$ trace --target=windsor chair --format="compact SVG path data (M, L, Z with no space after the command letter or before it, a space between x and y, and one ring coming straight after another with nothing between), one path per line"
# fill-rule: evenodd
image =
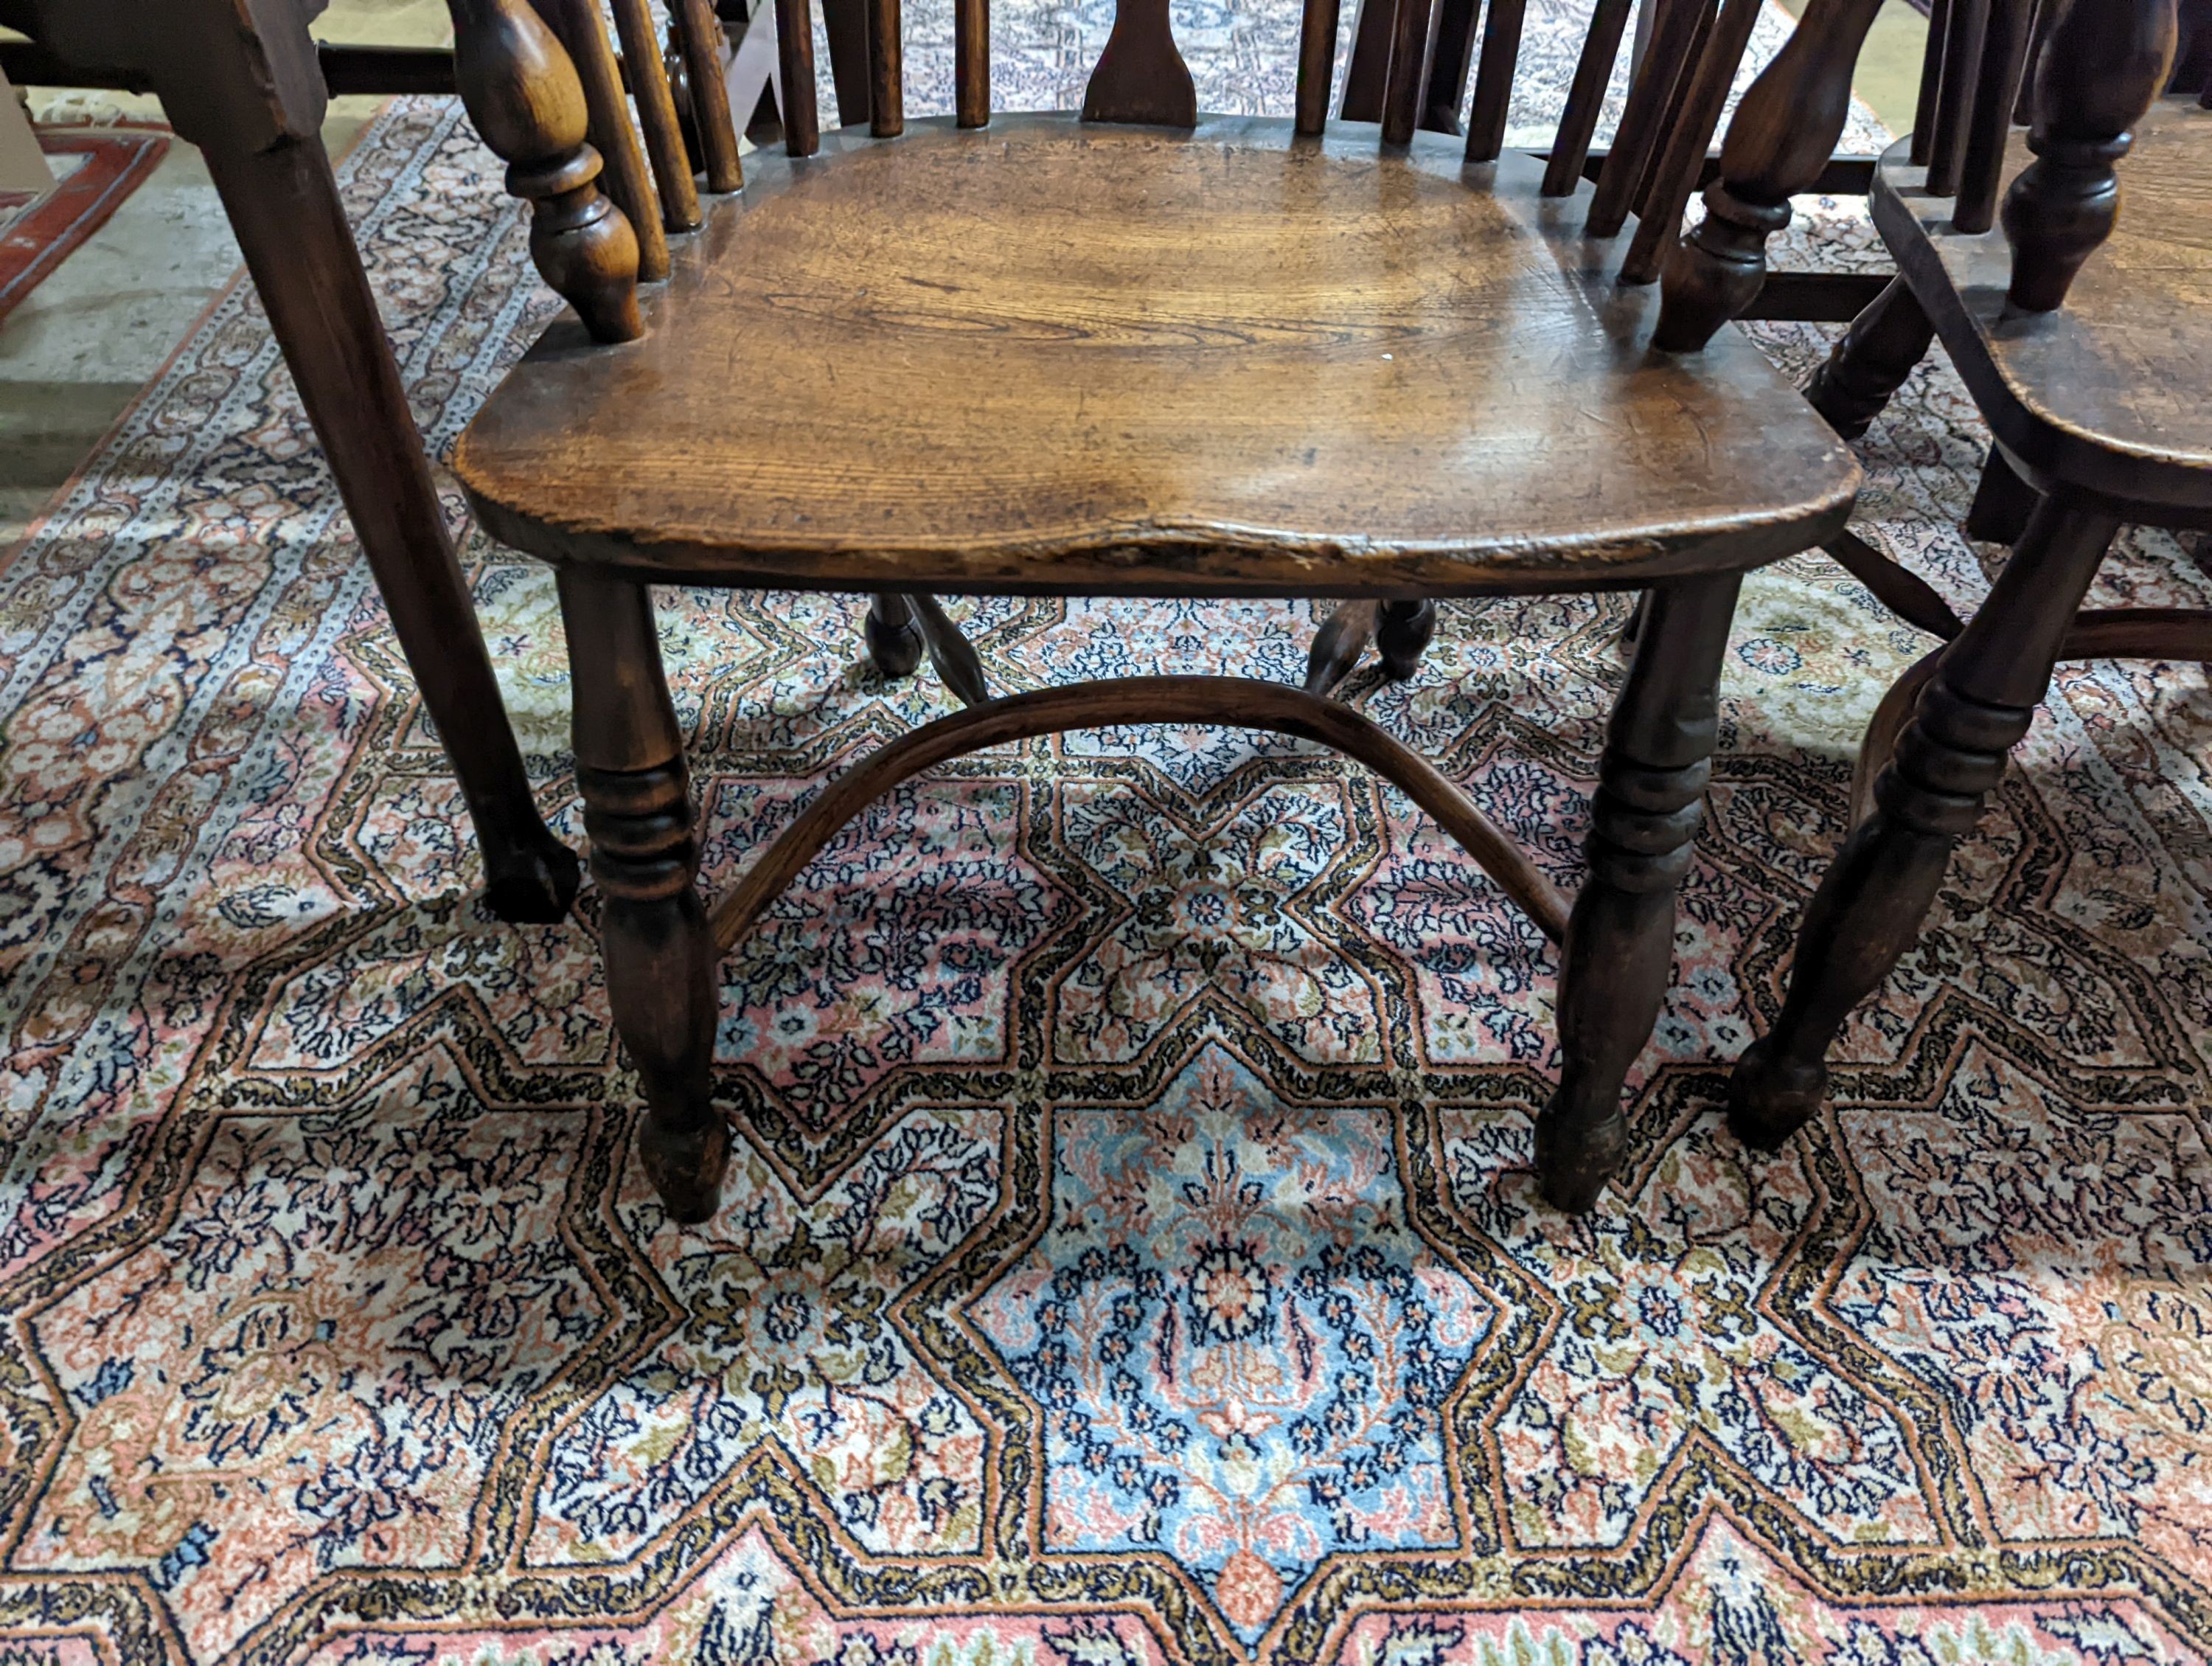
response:
M1590 187L1520 155L1480 160L1414 125L1426 0L1402 0L1381 126L1326 122L1335 0L1308 0L1295 120L1201 118L1161 0L1123 0L1079 115L990 112L984 0L958 0L955 117L904 120L896 0L872 0L870 129L819 132L806 0L779 0L787 149L719 182L659 284L637 283L638 242L586 137L621 113L608 80L585 76L521 0L454 0L463 98L533 210L532 253L576 315L555 321L459 441L454 468L490 533L555 565L573 657L574 731L614 1019L642 1081L641 1161L675 1217L696 1220L714 1208L730 1134L710 1096L717 959L840 826L897 782L946 758L1046 732L1141 721L1255 727L1318 739L1403 787L1561 947L1561 1084L1537 1124L1537 1167L1555 1204L1586 1209L1625 1154L1624 1076L1648 1038L1670 975L1674 892L1688 862L1717 724L1717 678L1742 572L1820 543L1847 519L1859 477L1848 451L1726 319L1757 290L1764 239L1826 159L1847 112L1849 62L1874 0L1819 0L1746 100L1711 199L1736 228L1673 259L1664 292L1614 283L1615 252L1584 234ZM1299 689L1225 677L1146 677L987 698L884 747L828 787L711 909L702 897L682 736L659 665L650 583L828 589L904 600L925 632L933 593L1335 596L1385 603L1435 597L1638 588L1654 599L1607 733L1581 890L1570 910L1528 859L1454 784L1358 712ZM779 424L763 443L727 441L731 386L757 388ZM597 15L586 0L547 0L579 40Z
M1987 598L1966 622L1918 577L1850 535L1827 546L1895 612L1946 641L1888 690L1869 728L1852 794L1853 827L1808 907L1780 1016L1735 1067L1729 1112L1738 1136L1758 1146L1778 1144L1816 1111L1826 1088L1826 1054L1844 1020L1914 942L1957 842L1972 828L2062 659L2212 659L2212 612L2177 609L2081 610L2081 603L2122 522L2212 529L2212 421L2194 374L2212 348L2212 115L2187 96L2160 96L2177 44L2174 0L2045 0L2040 19L2025 0L1952 0L1942 84L1927 125L1881 159L1872 194L1873 215L1901 274L1853 325L1808 387L1809 402L1845 435L1861 434L1939 336L1992 432L1995 446L1966 530L2014 546Z

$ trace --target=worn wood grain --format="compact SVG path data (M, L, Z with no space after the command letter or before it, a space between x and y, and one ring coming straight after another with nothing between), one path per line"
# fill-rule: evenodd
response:
M763 157L744 197L719 203L648 305L645 339L612 355L556 326L492 398L458 447L457 470L495 537L558 562L613 564L646 576L867 591L1419 596L1636 586L1671 573L1755 564L1817 544L1841 526L1858 481L1850 454L1748 342L1729 331L1694 359L1650 352L1653 296L1613 283L1607 248L1579 235L1584 198L1542 198L1540 163L1511 153L1474 190L1449 139L1421 133L1404 154L1377 155L1371 129L1294 143L1288 122L1212 120L1191 136L1012 116L978 133L917 122L897 146L825 135L830 167ZM738 439L726 418L732 382L775 389L776 423Z

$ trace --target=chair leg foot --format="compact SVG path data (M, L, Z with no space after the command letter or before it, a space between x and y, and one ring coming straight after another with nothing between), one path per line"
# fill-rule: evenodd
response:
M1629 1128L1625 1115L1617 1110L1592 1125L1570 1128L1560 1117L1556 1101L1539 1116L1535 1129L1535 1160L1542 1195L1552 1206L1569 1213L1585 1213L1594 1207L1607 1181L1621 1166L1626 1156Z
M555 924L567 916L580 885L582 866L579 856L540 823L521 838L479 836L486 877L485 902L497 919L514 924Z
M1378 610L1375 641L1385 674L1394 681L1405 681L1415 675L1421 657L1434 635L1438 619L1435 602L1425 599L1413 601L1387 601Z
M864 623L864 635L869 658L883 677L893 680L903 679L917 670L927 645L906 596L881 592L872 597Z
M730 1151L730 1133L721 1116L709 1113L703 1120L690 1119L690 1126L671 1125L649 1110L638 1134L639 1158L667 1214L678 1223L693 1225L710 1219L718 1210L721 1184Z
M1827 1071L1821 1060L1796 1061L1778 1057L1771 1037L1760 1038L1744 1052L1733 1069L1729 1085L1727 1119L1730 1134L1745 1145L1765 1152L1778 1148L1816 1114L1826 1095Z
M1334 610L1319 629L1310 650L1304 690L1311 695L1326 695L1358 665L1374 634L1379 609L1375 602L1361 600L1345 603Z

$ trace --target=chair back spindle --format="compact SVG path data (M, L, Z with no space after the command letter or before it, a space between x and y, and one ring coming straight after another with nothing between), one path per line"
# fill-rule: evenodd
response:
M597 0L536 0L540 14L565 48L581 85L587 111L589 141L602 156L602 186L628 219L639 245L638 279L643 283L665 280L671 266L658 200L631 124L618 70Z
M955 111L957 124L963 128L981 128L988 124L990 110L990 52L988 0L955 0Z
M1948 197L1956 195L1979 76L1979 65L1989 16L1989 0L1953 0L1946 34L1942 77L1928 166L1927 188L1933 195Z
M1679 236L1682 216L1701 173L1731 85L1762 9L1763 0L1725 0L1668 130L1635 233L1621 266L1620 281L1644 284L1658 278L1668 251Z
M1540 192L1547 197L1570 196L1580 183L1631 9L1632 0L1597 0L1547 164Z
M1633 211L1640 217L1649 214L1653 196L1662 173L1662 163L1668 137L1674 133L1682 120L1697 82L1696 70L1703 62L1719 19L1720 0L1699 0L1695 10L1694 24L1681 74L1677 75L1662 110L1656 136L1646 155L1632 195Z
M814 155L819 147L819 125L811 15L809 0L774 0L778 40L781 113L787 152L793 157Z
M2008 300L2027 312L2048 312L2060 307L2083 264L2110 234L2119 207L2116 165L2132 143L2129 130L2146 112L2170 75L2178 33L2174 0L2067 0L2051 23L2034 76L2034 119L2027 144L2036 159L2014 180L2005 198L2001 219L2014 256Z
M1304 0L1301 13L1301 30L1295 106L1295 130L1301 135L1317 136L1326 126L1340 20L1340 0Z
M1197 124L1195 85L1174 40L1167 0L1118 0L1115 22L1086 88L1081 114L1085 120L1190 128Z
M743 182L736 131L727 97L721 51L723 35L708 0L671 0L680 38L684 67L708 191L721 195L741 190Z
M2056 7L2055 0L2033 0L2029 44L2017 88L2011 119L2013 125L2026 126L2033 120L2033 66L2038 63Z
M1953 0L1932 0L1929 9L1915 119L1911 138L1910 161L1916 167L1927 167L1936 125L1948 21Z
M646 0L611 0L617 29L646 148L658 189L664 228L670 233L695 229L702 221L698 195L666 72L656 45L653 22Z
M1425 85L1431 9L1430 0L1395 0L1391 39L1391 54L1386 74L1384 103L1381 125L1382 143L1392 146L1409 145L1419 122Z
M1502 152L1514 76L1525 19L1526 0L1489 0L1468 121L1466 160L1477 163L1495 161Z
M632 340L643 331L635 297L640 246L629 219L599 187L602 158L588 141L589 117L582 85L566 51L526 0L447 0L455 29L455 81L472 123L490 149L507 164L507 189L532 205L530 246L534 262L549 285L573 306L593 337L605 342Z
M1705 215L1694 233L1677 242L1666 264L1662 304L1653 344L1666 351L1700 350L1723 323L1738 315L1755 299L1765 279L1765 240L1789 222L1790 198L1815 185L1850 112L1852 71L1881 0L1809 0L1795 32L1746 93L1731 122L1722 151L1720 176L1705 192Z
M1974 235L1988 231L1994 223L2014 106L2033 30L2033 0L1991 0L1980 57L1978 78L1952 221L1955 230Z
M1708 10L1706 0L1656 0L1661 7L1642 62L1632 80L1614 144L1595 186L1586 228L1594 236L1610 237L1618 234L1634 209L1642 185L1668 128L1665 118L1690 65L1693 64L1702 21Z
M904 132L902 49L899 0L865 0L868 64L870 74L870 131L876 137L890 137Z

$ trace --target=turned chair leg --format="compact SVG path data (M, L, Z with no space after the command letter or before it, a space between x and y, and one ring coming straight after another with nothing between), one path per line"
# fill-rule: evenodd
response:
M1934 333L1932 322L1900 275L1858 315L1805 387L1807 401L1844 439L1861 438L1929 349Z
M1352 601L1340 605L1322 625L1310 650L1304 690L1319 696L1328 692L1355 668L1371 640L1377 648L1386 675L1400 682L1412 678L1435 631L1437 614L1433 600Z
M649 592L640 583L568 570L558 581L572 662L574 743L595 879L603 897L602 951L614 1023L641 1079L647 1109L640 1136L640 1158L671 1216L680 1222L702 1221L714 1212L729 1146L728 1128L711 1102L711 1068L718 1000L713 938L696 881L698 854L680 732L662 671Z
M1747 1145L1772 1148L1815 1114L1826 1089L1826 1053L1848 1013L1879 985L1916 939L1959 839L1973 827L2048 686L2052 665L2118 523L2110 513L2051 497L2042 501L1984 605L1941 656L1873 789L1874 810L1847 837L1817 891L1801 928L1790 986L1774 1030L1744 1053L1729 1083L1729 1127Z
M1741 576L1725 574L1655 586L1647 593L1646 613L1627 679L1613 708L1585 848L1590 872L1570 913L1557 1006L1563 1068L1560 1086L1536 1124L1536 1162L1544 1194L1556 1207L1577 1213L1589 1208L1626 1153L1628 1126L1620 1098L1626 1073L1650 1038L1672 973L1675 892L1690 862L1718 722L1718 679Z

